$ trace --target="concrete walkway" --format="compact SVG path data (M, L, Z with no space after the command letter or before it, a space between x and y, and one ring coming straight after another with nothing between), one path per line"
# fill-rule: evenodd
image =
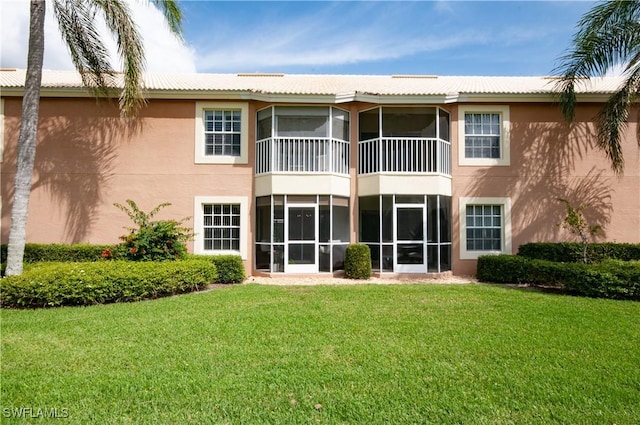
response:
M251 276L243 283L253 283L271 285L341 285L368 284L413 284L417 283L426 284L454 284L477 283L476 278L469 276L450 276L428 277L417 277L413 278L405 276L399 277L372 277L367 280L359 280L336 277L329 277L319 276L315 277L306 275L302 276L288 275L280 277Z

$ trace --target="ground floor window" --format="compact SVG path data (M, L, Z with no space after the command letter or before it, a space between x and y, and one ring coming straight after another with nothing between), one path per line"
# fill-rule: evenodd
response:
M502 246L502 205L466 205L466 231L467 249L473 251L500 251Z
M204 237L204 250L234 250L239 251L240 243L240 204L233 203L231 204L203 204L203 215L204 221L203 225Z
M241 255L244 260L247 256L246 232L248 228L248 218L247 198L241 197L196 196L194 210L194 253L199 254L234 254Z
M510 198L460 198L460 223L461 259L475 259L481 255L496 253L511 253L511 225Z
M348 198L326 195L271 195L256 198L256 236L255 246L256 270L276 272L299 273L333 272L344 268L344 254L350 237L349 202Z
M383 272L414 273L441 272L451 270L451 197L439 195L380 195L359 198L359 241L370 246L373 271Z

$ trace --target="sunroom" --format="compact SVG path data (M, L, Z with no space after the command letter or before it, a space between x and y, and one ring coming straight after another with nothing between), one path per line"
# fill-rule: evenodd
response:
M424 106L381 106L363 111L359 114L358 167L358 241L370 246L373 270L377 272L412 273L439 273L451 270L451 197L452 193L451 176L450 113L441 108Z
M299 194L308 193L319 193L349 195L350 138L349 133L349 113L336 107L326 106L271 106L257 112L255 179L257 195L264 195L279 193Z
M294 273L334 272L343 269L344 253L350 239L350 137L349 112L332 106L298 106L271 106L257 112L255 182L256 203L255 250L255 267L257 271Z
M405 107L385 106L365 110L359 114L358 167L358 184L360 196L384 193L396 193L397 187L410 185L423 188L429 188L428 193L451 195L451 163L450 114L444 109L437 107Z

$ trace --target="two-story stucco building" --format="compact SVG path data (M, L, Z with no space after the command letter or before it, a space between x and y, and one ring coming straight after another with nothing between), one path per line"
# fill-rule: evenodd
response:
M605 228L601 240L640 243L640 150L637 142L638 108L636 104L624 137L625 175L615 177L603 153L593 147L594 116L619 82L616 78L587 81L579 89L576 123L566 124L553 95L555 80L543 77L465 77L414 75L382 76L252 74L145 75L148 103L136 120L121 119L114 101L92 99L81 86L80 76L71 72L44 71L36 163L27 230L27 243L117 243L129 219L112 204L132 198L145 211L164 201L173 205L164 211L165 219L191 216L195 237L190 248L195 253L239 253L249 273L328 274L342 270L346 245L360 241L370 246L374 272L474 274L478 255L515 252L525 242L566 240L570 237L559 226L566 212L557 197L587 205L587 218ZM1 243L7 243L25 70L0 70L2 135L1 192Z

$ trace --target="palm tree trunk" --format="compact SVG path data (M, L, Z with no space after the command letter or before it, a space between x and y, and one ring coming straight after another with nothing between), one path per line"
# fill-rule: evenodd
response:
M39 115L40 89L42 74L44 50L44 34L45 0L31 0L30 11L30 26L27 69L25 83L25 88L22 103L22 115L18 146L12 213L8 249L6 275L18 275L22 273L24 252L26 240L26 226L28 214L28 206L32 183L32 179L36 149L37 131Z

